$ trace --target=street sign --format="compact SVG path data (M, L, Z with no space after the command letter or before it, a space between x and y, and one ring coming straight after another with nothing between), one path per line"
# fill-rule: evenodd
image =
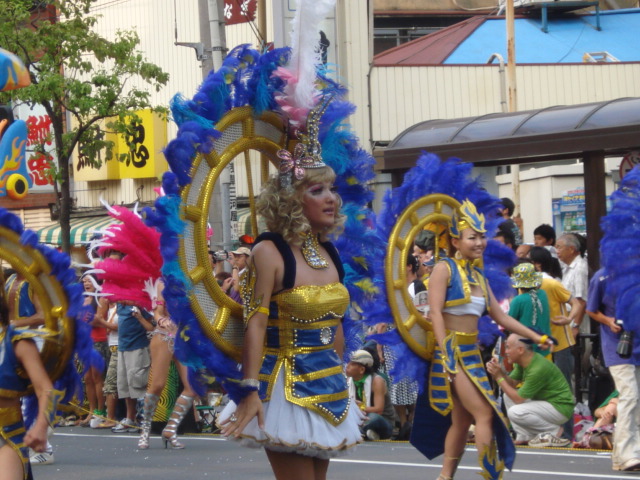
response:
M622 159L620 164L619 171L620 179L624 178L627 173L637 165L640 163L640 151L631 151L625 155Z

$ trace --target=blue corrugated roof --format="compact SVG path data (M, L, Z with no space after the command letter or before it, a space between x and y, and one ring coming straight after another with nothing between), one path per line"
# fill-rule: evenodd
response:
M584 52L607 52L621 61L640 61L640 8L600 12L601 31L596 30L596 15L567 16L559 17L550 16L548 23L549 33L542 32L540 19L519 18L515 19L516 45L516 64L543 63L581 63ZM489 18L460 44L443 63L448 64L485 64L492 53L501 53L506 60L506 31L505 18Z

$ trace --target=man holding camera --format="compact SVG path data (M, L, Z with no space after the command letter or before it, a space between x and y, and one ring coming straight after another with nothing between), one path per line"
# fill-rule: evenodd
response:
M228 260L232 267L233 289L239 292L240 286L240 278L244 273L246 269L248 262L249 257L251 253L250 249L246 247L239 247L238 249L229 253L229 258Z
M614 380L616 388L619 392L618 412L616 426L614 432L614 442L612 454L613 470L629 472L640 471L640 432L639 428L640 416L640 340L637 336L631 339L631 343L625 342L619 346L624 324L620 325L615 320L615 300L606 292L607 276L605 269L601 269L595 273L590 282L586 309L589 316L600 324L600 336L604 362Z

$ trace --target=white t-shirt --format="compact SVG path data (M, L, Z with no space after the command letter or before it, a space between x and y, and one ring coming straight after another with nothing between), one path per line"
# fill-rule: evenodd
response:
M118 330L108 330L108 343L109 347L114 346L118 346ZM117 306L114 303L110 308L108 312L108 322L115 323L117 326L118 322Z

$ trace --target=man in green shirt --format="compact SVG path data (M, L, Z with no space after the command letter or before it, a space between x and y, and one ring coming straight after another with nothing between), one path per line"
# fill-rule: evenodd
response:
M487 364L487 369L504 393L504 399L508 417L516 434L516 444L529 444L530 446L543 447L551 446L562 447L569 445L571 441L559 437L563 425L573 413L574 402L570 387L561 371L553 363L534 351L530 341L516 334L511 334L506 341L506 355L514 365L514 369L509 376L503 371L495 358Z

